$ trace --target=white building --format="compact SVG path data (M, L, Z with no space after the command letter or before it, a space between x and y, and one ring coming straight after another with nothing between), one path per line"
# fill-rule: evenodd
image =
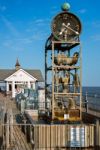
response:
M0 69L0 88L1 90L5 90L7 94L11 93L13 99L15 97L16 93L22 92L21 91L23 88L24 87L36 89L36 87L43 83L44 82L42 74L40 70L33 70L23 69L21 68L19 63L17 59L17 61L15 65L15 69Z

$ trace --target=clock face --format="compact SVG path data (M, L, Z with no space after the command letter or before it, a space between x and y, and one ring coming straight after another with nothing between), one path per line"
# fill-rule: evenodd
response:
M52 26L52 32L54 36L57 40L64 41L74 41L72 40L76 37L79 37L79 35L81 31L81 25L80 21L74 14L66 12L64 12L59 14L53 19Z

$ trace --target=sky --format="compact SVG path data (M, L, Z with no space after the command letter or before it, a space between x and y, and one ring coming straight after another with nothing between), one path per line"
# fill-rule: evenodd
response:
M0 69L8 68L11 69L15 67L15 63L17 58L18 58L22 68L31 69L40 69L44 76L44 49L46 40L49 36L51 33L51 23L54 16L61 12L61 6L64 2L68 2L71 6L70 11L71 12L75 14L80 18L82 25L82 32L80 37L82 45L82 74L83 78L82 85L85 86L100 86L100 1L98 0L62 0L0 0Z

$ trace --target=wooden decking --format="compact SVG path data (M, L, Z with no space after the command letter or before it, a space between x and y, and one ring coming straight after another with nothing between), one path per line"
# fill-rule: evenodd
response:
M24 134L23 134L21 130L18 126L14 126L14 135L13 133L14 139L13 144L15 145L12 145L13 149L16 150L31 150L32 149L31 145L30 145L26 142L26 138Z
M13 130L13 134L11 135L13 135L12 142L10 136L11 136L10 129L9 131L7 130L4 131L2 130L3 128L2 124L4 123L3 120L5 119L1 118L0 133L1 142L0 143L0 150L32 150L32 147L31 146L27 141L25 134L24 134L19 126L20 125L17 125L16 119L16 115L20 113L16 107L15 101L14 100L10 100L12 99L8 96L7 97L0 93L0 110L2 111L3 108L6 113L8 110L12 110L13 118L13 123L14 125L12 126ZM8 138L9 143L8 146L9 144L8 148L6 145L7 141L5 140L7 140L7 136L6 136L7 134L3 132L7 132L6 131L9 133ZM4 127L5 130L7 127L7 123ZM2 136L5 135L4 137ZM1 117L3 117L2 115Z

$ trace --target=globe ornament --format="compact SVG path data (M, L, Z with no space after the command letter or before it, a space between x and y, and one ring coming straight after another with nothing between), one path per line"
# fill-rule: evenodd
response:
M64 3L61 7L62 11L68 11L70 8L70 4L68 3Z

